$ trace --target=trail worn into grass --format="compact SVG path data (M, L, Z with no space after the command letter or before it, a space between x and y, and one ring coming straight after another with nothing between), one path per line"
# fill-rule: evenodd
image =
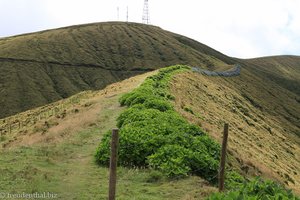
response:
M141 84L146 77L154 72L128 79L119 83L113 84L101 91L93 92L87 100L79 105L74 105L71 109L78 109L77 113L67 112L67 116L62 119L51 118L46 121L56 120L57 125L53 126L46 131L36 129L30 130L25 134L20 135L14 140L7 144L2 151L3 155L1 165L1 175L5 175L13 182L19 183L13 185L8 188L4 187L0 189L8 192L15 191L46 191L50 190L57 191L63 199L73 196L81 196L80 194L85 194L89 182L93 182L92 177L95 177L95 183L100 181L96 166L93 161L93 155L104 131L111 129L114 126L116 118L124 108L120 107L118 101L119 95L129 91ZM47 183L47 179L56 182L52 187ZM102 169L103 174L100 177L106 177L106 169ZM31 179L39 182L37 185L33 182L29 183ZM101 187L98 183L99 188L105 188L105 186ZM6 179L0 181L6 182ZM19 173L21 177L17 177Z
M1 149L0 166L0 192L5 194L12 193L36 193L49 192L53 194L57 194L57 199L106 199L108 192L108 168L97 166L94 162L94 154L104 132L108 131L115 126L115 121L117 117L124 108L119 106L118 99L120 95L133 89L143 82L146 77L156 72L152 72L134 77L119 83L113 84L101 91L89 93L90 97L67 109L65 118L52 118L47 121L54 123L46 130L32 129L16 137ZM208 185L205 181L198 177L193 176L185 179L177 180L168 180L148 170L136 169L128 169L119 167L118 172L117 199L136 199L150 200L173 199L202 199L211 192L216 189Z

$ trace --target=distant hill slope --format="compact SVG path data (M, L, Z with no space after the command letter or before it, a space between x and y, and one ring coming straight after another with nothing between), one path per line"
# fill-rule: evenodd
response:
M103 88L110 83L119 81L125 78L151 70L170 65L179 64L200 65L205 67L222 66L229 64L234 64L235 60L207 46L188 38L164 30L158 27L134 23L111 22L75 26L4 38L0 39L0 118L61 99L84 90Z
M285 127L294 128L292 132L300 137L300 56L274 56L272 57L250 59L243 62L244 68L244 74L241 75L242 81L235 84L234 86L244 97L244 99L262 112L271 114L277 118L281 118L282 126Z
M258 74L262 77L272 81L277 84L294 93L300 96L300 56L273 56L271 57L267 57L251 59L246 60L245 65L249 66L252 70L252 72Z

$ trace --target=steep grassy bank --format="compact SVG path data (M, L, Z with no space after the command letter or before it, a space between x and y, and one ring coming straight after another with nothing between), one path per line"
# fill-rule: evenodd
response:
M282 82L278 82L271 77L264 74L268 73L278 74L276 70L285 70L283 65L272 68L261 68L248 64L246 66L242 66L241 75L236 77L229 78L204 76L198 73L185 73L176 75L171 84L171 93L175 98L175 108L179 112L188 120L196 124L201 124L206 131L217 140L221 141L221 134L224 122L230 123L229 148L229 152L238 159L230 164L238 167L247 176L259 175L276 180L288 187L299 193L300 158L299 119L300 109L298 101L299 97L296 93L283 87ZM293 75L299 74L299 68L296 65L285 68L290 72L281 77L287 81L292 80L292 76L297 82L299 78ZM260 73L261 69L265 73Z

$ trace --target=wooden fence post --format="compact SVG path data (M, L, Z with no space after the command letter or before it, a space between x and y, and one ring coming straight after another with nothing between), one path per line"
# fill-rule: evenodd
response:
M117 164L117 159L118 141L118 134L119 130L117 129L113 129L112 132L111 149L110 166L110 171L109 188L109 200L115 200L116 186L116 182L117 176L116 178Z
M224 128L223 138L222 147L221 158L219 172L219 190L220 192L224 190L225 171L226 154L227 143L228 137L228 127L229 127L228 123L225 123Z

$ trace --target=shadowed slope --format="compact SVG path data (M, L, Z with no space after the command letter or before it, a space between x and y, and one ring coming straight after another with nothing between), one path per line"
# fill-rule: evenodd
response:
M67 97L84 90L93 89L101 89L110 83L119 81L125 78L151 70L170 65L177 64L202 65L208 67L218 65L233 64L232 59L204 45L190 39L164 30L158 27L133 23L109 22L74 26L5 38L0 39L0 93L1 97L0 104L0 118L22 111ZM226 61L225 63L219 59Z
M253 72L258 73L265 78L266 78L281 86L298 95L300 95L300 56L274 56L272 57L258 58L246 60L246 62Z

